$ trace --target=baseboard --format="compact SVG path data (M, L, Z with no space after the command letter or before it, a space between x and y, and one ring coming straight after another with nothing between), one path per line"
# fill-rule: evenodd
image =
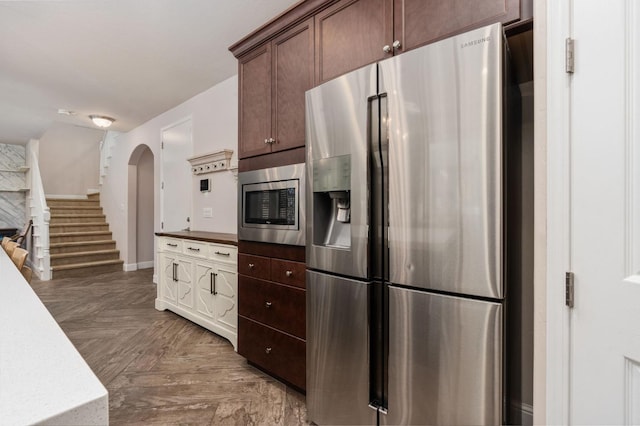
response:
M529 404L512 401L510 405L510 424L514 424L526 426L533 426L533 406Z
M87 191L87 195L99 194L100 192L100 190L98 189L88 189Z
M132 264L123 264L123 270L126 272L136 271L138 268L138 264L136 263Z
M153 268L154 266L154 262L153 260L151 261L141 262L137 263L137 268L138 270L142 269L146 269Z
M153 283L157 285L158 283L158 278L157 274L153 274L153 278L152 279Z

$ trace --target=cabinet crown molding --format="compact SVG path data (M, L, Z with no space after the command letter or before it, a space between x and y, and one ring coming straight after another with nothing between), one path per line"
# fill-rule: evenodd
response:
M195 156L187 159L191 165L193 175L205 174L228 169L231 167L231 158L234 150L225 149L220 151Z

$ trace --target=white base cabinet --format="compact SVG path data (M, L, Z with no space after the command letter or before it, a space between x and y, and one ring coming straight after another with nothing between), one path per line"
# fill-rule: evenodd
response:
M229 245L166 237L158 237L157 256L160 271L155 306L158 310L170 310L229 340L237 352L237 247Z

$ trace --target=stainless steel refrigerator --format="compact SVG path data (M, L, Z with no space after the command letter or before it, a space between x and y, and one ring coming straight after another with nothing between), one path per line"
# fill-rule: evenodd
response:
M503 121L505 51L502 28L498 23L420 48L363 68L316 87L306 93L307 157L307 395L308 419L318 424L423 424L440 425L499 424L503 421L504 249L504 125Z

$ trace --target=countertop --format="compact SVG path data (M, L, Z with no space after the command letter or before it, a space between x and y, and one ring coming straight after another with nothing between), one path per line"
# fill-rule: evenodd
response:
M108 395L107 391L12 262L4 250L0 249L0 282L3 292L0 301L0 395L0 424L15 425L42 423L81 425L108 424Z
M237 234L219 233L200 231L176 231L174 232L159 232L154 234L157 236L172 237L200 241L215 243L232 245L237 246L238 243Z

